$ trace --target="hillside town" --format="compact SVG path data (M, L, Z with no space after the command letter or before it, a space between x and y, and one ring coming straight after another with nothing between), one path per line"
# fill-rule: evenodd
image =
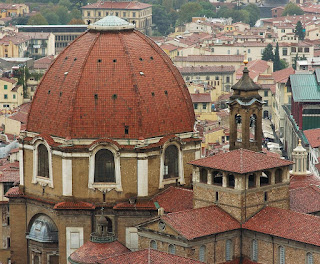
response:
M0 2L0 208L0 264L201 264L315 264L320 262L320 6L319 1L226 0L194 1L182 0L108 1L100 0L9 0Z

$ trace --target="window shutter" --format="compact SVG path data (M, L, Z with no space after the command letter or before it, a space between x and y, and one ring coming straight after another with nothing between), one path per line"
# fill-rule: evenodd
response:
M156 251L157 247L157 244L155 240L151 240L150 243L150 245L151 249L155 249Z
M284 247L280 246L279 249L279 254L280 256L279 255L280 264L285 264L285 251Z
M258 245L257 240L254 239L252 242L252 260L254 261L258 261Z
M175 250L176 252L175 247L175 246L171 244L169 246L169 253L171 254L175 254Z
M313 264L313 256L310 252L308 253L307 254L307 264Z
M230 239L226 241L226 261L228 261L232 260L232 256L231 258L232 253L231 250L232 242Z
M205 262L206 258L206 247L207 246L203 245L201 247L200 245L199 254L199 259L201 262Z

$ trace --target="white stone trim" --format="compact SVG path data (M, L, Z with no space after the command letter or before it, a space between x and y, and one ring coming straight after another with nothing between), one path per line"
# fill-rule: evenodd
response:
M57 143L63 144L80 145L91 145L97 139L73 139L67 140L63 138L52 136L50 137ZM112 139L120 145L138 145L142 143L142 140L134 139ZM180 133L174 135L179 138L182 139L194 137L199 137L198 132L186 132L184 133ZM143 144L147 145L157 143L164 137L162 136L159 137L149 138L143 140ZM39 134L34 132L33 132L26 131L21 133L21 136L30 137L34 138L35 137L39 137Z
M69 263L68 261L68 257L75 251L77 250L72 248L71 247L71 233L79 233L80 240L79 242L79 246L80 248L83 244L83 227L66 227L66 252L67 250L66 259L67 263Z
M160 157L160 173L159 188L165 188L163 187L167 184L175 183L177 179L178 181L181 185L185 184L184 174L183 159L183 152L179 143L175 141L169 142L171 141L168 141L164 144L163 149L163 150ZM174 178L164 179L164 159L165 151L167 147L172 146L170 145L174 145L177 147L178 151L178 163L179 169L178 167L179 176L176 178Z
M148 159L138 159L137 162L137 183L138 197L141 197L148 196Z
M62 183L63 195L66 196L72 196L72 159L62 159Z
M23 153L23 149L20 148L19 151L19 169L20 181L20 185L24 185L24 164Z
M44 139L38 138L34 141L33 148L33 174L32 183L35 184L39 183L42 187L48 186L52 188L54 188L53 181L53 174L52 169L53 171L52 162L52 150L48 144ZM48 155L49 173L49 178L42 177L37 175L38 169L38 146L41 144L45 145L48 151Z
M103 143L95 148L90 152L89 159L89 171L88 188L92 189L96 189L100 191L105 193L110 191L114 189L119 192L122 192L121 176L120 161L120 154L117 148L112 144ZM114 157L115 169L115 176L116 182L114 183L95 183L94 180L95 160L95 156L97 152L102 149L106 149L112 152Z

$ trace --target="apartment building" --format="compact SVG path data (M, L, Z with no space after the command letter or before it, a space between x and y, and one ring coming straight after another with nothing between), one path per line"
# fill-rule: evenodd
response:
M152 5L135 1L129 2L115 2L108 1L104 2L99 2L87 5L82 7L82 14L83 20L86 24L90 24L95 22L106 16L110 15L114 15L126 20L131 23L135 25L137 29L144 33L149 35L151 34L152 14Z

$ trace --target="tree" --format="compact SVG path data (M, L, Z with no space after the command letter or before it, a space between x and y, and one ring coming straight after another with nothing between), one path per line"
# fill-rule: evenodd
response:
M304 12L300 7L295 4L291 2L289 2L285 7L283 12L282 15L282 16L293 15L303 15L304 13Z
M263 51L262 58L262 60L269 61L269 60L273 61L274 59L273 48L271 44L269 43Z
M69 0L60 0L58 4L59 5L64 6L69 9L71 9L69 8L73 5L72 4Z
M84 21L81 19L72 18L74 19L70 20L71 21L67 24L70 25L77 25L84 24Z
M157 27L156 31L157 31L162 35L165 35L168 31L170 27L170 19L164 7L160 5L153 5L152 8L153 18L152 16L153 22ZM155 33L156 35L157 33L155 31Z
M192 17L196 17L199 16L199 15L202 10L202 6L198 3L192 2L188 2L182 6L178 14L178 23L179 25L187 22L191 22L192 18Z
M71 20L71 17L69 13L68 14L68 9L64 6L58 6L55 11L59 18L60 24L64 25L69 23L68 22Z
M274 56L274 58L273 63L274 61L273 67L273 71L277 71L281 69L281 65L279 53L279 46L277 42L275 51Z
M257 21L258 20L260 19L260 10L257 5L251 3L249 4L243 9L249 12L249 23L251 27L253 27Z
M48 25L48 23L44 16L41 14L37 14L33 16L28 19L28 25Z
M305 36L305 30L302 25L301 21L298 21L295 29L295 35L298 36L299 40L304 40Z
M60 24L58 15L56 13L52 12L46 12L48 13L44 14L44 16L47 21L49 25L56 25Z

